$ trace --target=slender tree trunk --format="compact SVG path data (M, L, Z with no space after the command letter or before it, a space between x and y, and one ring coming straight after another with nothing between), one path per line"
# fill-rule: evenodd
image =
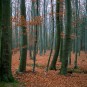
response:
M58 58L60 46L60 17L58 13L60 13L60 0L56 0L56 15L57 13L56 18L56 28L57 26L56 31L56 40L57 40L55 48L55 52L53 58L53 59L50 66L50 70L56 70L56 63Z
M52 45L51 49L48 61L46 71L48 71L50 61L52 53L53 53L53 49L54 41L54 21L53 8L53 1L51 0L51 7L52 19L52 36L51 47Z
M21 29L21 32L22 34L20 38L20 59L19 72L23 72L26 71L26 65L27 51L27 39L26 26L24 24L26 21L26 11L25 4L25 0L21 0L20 8L21 10L21 15L24 19L25 20L21 19L20 22L21 20L21 27L20 25Z
M76 25L75 32L76 36L75 41L75 58L74 69L77 69L78 67L78 63L77 65L78 59L78 53L79 53L78 49L79 43L78 44L79 37L78 39L79 33L78 35L79 31L78 25L79 25L77 21L79 17L79 13L78 0L75 0L76 10ZM85 38L84 37L84 39L85 39Z
M37 44L38 40L37 42L38 34L38 29L37 31L38 27L38 24L36 24L34 28L35 28L34 32L35 30L34 35L35 33L34 38L34 48L33 61L34 61L33 68L33 72L35 72L36 59L37 49ZM34 1L34 5L36 4L36 10L34 6L34 9L35 13L34 15L34 18L39 16L39 8L38 10L39 4L39 0L36 0L36 3ZM34 20L38 22L38 19Z
M0 71L1 69L1 44L2 32L2 26L1 28L2 24L0 23ZM2 21L2 0L0 0L0 22ZM0 72L0 82L1 80L1 70Z

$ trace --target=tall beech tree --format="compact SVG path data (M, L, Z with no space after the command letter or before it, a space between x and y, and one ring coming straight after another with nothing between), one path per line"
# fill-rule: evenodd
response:
M50 66L50 70L56 70L56 63L58 58L60 46L60 13L59 15L60 11L60 0L56 0L56 41L55 52L53 58L53 59Z
M50 61L53 50L54 40L54 21L53 8L53 4L52 0L51 1L51 10L52 16L51 14L52 18L52 36L51 47L52 45L51 50L49 55L48 64L47 62L47 67L46 71L48 71Z
M65 4L66 14L66 21L65 30L65 34L63 38L64 38L63 48L62 59L62 64L60 72L60 74L66 75L67 73L68 59L70 49L69 51L71 43L70 33L71 35L71 21L72 17L71 6L71 1L69 0L65 0Z
M38 19L36 17L39 17L39 0L36 0L35 2L33 2L33 5L34 7L33 7L33 10L34 10L34 18L35 19L34 22L36 22L36 25L34 25L34 30L35 32L34 32L34 53L33 53L33 62L35 63L33 64L33 72L35 72L35 66L36 66L36 54L37 54L37 50L39 50L37 49L37 42L38 42L38 29L39 27L38 27ZM36 18L36 19L35 18Z
M20 29L21 27L21 34L22 32L20 39L20 59L19 72L23 72L26 71L26 65L27 51L27 36L25 22L26 24L26 11L25 4L25 0L21 0L20 3L20 9L21 13L20 14L21 18L20 23L21 21L20 25L21 23Z
M14 81L11 70L11 65L12 51L12 32L10 18L10 10L11 12L10 4L10 0L0 0L0 12L1 10L0 17L0 41L1 39L0 44L1 42L0 47L0 81L4 81L9 82ZM1 33L2 30L2 35Z

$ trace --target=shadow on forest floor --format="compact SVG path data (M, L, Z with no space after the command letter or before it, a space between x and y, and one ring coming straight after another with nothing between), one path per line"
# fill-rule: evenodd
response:
M0 82L0 87L24 87L22 84L18 83L10 83Z

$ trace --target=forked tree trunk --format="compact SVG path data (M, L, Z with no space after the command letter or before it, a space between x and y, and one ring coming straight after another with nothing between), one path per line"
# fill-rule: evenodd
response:
M57 13L56 17L56 28L57 26L56 31L56 41L55 52L53 58L53 59L50 66L50 70L56 70L56 63L58 58L60 46L60 15L58 13L60 13L60 0L56 0L56 15Z

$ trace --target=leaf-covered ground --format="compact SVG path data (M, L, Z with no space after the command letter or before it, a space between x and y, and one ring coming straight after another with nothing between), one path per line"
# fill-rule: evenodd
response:
M69 75L65 76L59 74L61 64L58 59L57 67L57 71L52 71L54 70L50 71L50 70L46 73L45 71L49 55L49 53L48 51L45 55L39 56L41 55L37 55L36 66L36 72L34 73L32 72L33 60L30 59L29 54L27 56L27 65L26 69L27 68L25 73L16 73L16 69L17 70L19 65L19 61L20 53L18 52L15 54L13 54L12 63L12 71L15 78L16 79L21 83L25 85L25 87L87 87L87 54L86 54L82 52L81 53L80 57L79 55L78 58L78 64L79 68L78 70L74 70L76 71L72 74L67 74ZM72 61L71 59L72 63L70 67L69 65L69 68L73 68L75 55L73 53L72 55Z

